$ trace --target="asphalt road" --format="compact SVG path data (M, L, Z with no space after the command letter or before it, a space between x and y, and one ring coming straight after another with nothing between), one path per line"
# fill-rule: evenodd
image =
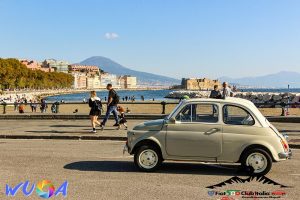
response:
M0 120L0 134L3 135L65 135L71 135L75 136L82 135L94 135L90 133L91 129L90 120ZM121 130L116 130L116 127L111 126L114 124L114 120L110 119L107 124L104 131L100 131L97 126L98 132L96 135L107 136L121 136L126 137L126 131L122 125ZM271 123L281 131L286 133L289 135L300 135L300 123ZM128 128L131 129L136 125L147 120L128 120Z
M238 166L213 164L172 162L166 162L158 172L152 173L142 173L137 171L130 156L126 155L122 156L122 148L125 142L107 141L84 141L62 140L0 140L0 158L1 162L0 175L0 199L41 199L34 191L29 197L25 197L21 188L17 193L15 197L6 197L5 192L6 183L10 186L15 186L21 182L29 181L31 185L45 179L51 180L56 189L65 181L68 181L68 186L67 197L63 198L61 194L50 198L54 199L91 200L108 199L204 199L219 199L223 196L209 196L207 186L213 185L224 181L234 176L245 178L249 177L244 173L240 172ZM288 194L280 199L299 199L300 169L300 150L294 150L294 155L292 160L274 164L272 171L266 176L279 183L291 187L287 188L280 188L279 186L264 184L260 182L253 181L249 183L235 183L214 190L216 191L234 190L261 191L266 191L271 192L277 190L285 191ZM29 191L30 187L26 189Z

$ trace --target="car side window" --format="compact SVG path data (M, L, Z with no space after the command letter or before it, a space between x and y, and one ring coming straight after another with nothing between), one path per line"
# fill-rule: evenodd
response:
M243 108L237 106L231 105L227 105L223 106L223 120L225 124L236 125L247 125L251 126L255 124L255 121L251 114L246 110Z
M188 104L190 105L186 105L177 116L176 119L176 121L187 122L195 122L210 123L214 123L218 122L218 109L217 105L211 104Z
M180 112L176 117L176 119L175 117L176 121L185 122L192 122L192 116L193 108L192 104L188 104L190 105L186 105Z

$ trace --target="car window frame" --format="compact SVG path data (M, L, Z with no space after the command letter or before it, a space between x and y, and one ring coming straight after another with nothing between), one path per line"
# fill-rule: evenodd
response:
M238 126L244 126L248 127L255 126L256 124L256 119L250 111L243 107L239 105L231 104L224 104L222 107L222 120L225 125ZM241 125L237 124L231 124L225 123L224 110L226 106L231 106L239 108L243 110L251 116L254 122L254 123L250 125L242 124Z
M190 102L192 103L185 104L182 108L182 109L178 110L180 111L176 113L175 117L176 123L181 124L220 124L220 120L221 118L220 113L220 109L221 107L219 103L213 102ZM196 122L194 121L184 122L176 120L177 117L186 106L189 106L193 104L195 104L199 105L197 104L206 105L213 105L217 106L218 112L218 120L215 122Z
M184 106L184 101L180 101L169 115L165 117L167 118L164 119L168 120L174 116L178 111L180 108L180 106L181 108L183 104Z

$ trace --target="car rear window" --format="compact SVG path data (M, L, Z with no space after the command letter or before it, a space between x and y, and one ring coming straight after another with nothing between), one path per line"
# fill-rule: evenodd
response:
M223 106L223 120L225 124L236 125L246 125L251 126L255 124L255 121L251 114L246 110L245 109L238 106L232 105L227 105Z

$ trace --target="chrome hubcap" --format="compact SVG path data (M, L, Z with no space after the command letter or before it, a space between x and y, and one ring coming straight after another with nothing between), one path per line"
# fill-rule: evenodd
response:
M249 155L246 161L246 165L248 166L252 166L254 170L254 173L259 173L263 172L266 168L268 163L266 162L268 162L266 158L263 154L256 152L257 153L253 153Z
M140 153L139 159L139 162L142 167L147 169L151 169L151 168L155 167L158 161L158 157L155 151L151 150L152 149L148 149L143 151Z

